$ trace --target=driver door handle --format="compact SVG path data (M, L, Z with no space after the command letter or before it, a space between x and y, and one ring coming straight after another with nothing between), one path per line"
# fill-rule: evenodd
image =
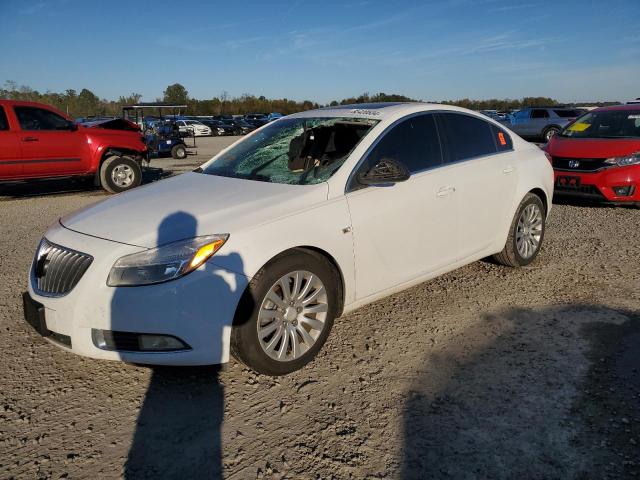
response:
M451 186L444 186L446 187L442 187L437 191L436 196L440 198L445 197L449 195L454 192L455 192L455 187Z
M509 174L513 172L514 171L514 167L512 166L508 166L504 168L502 172L505 174Z
M40 140L36 137L28 136L27 137L23 137L22 140L25 142L32 142Z

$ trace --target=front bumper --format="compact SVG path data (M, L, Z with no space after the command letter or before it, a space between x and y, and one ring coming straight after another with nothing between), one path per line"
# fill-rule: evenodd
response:
M118 360L134 363L164 365L204 365L228 362L229 356L229 339L236 307L249 280L246 276L218 267L208 262L197 270L179 279L161 284L136 287L107 287L106 281L110 268L118 257L143 249L76 233L59 225L47 231L46 238L52 242L94 256L94 261L74 288L62 297L51 297L39 294L34 287L34 277L30 272L28 293L33 300L43 305L44 325L40 333L57 345L80 355L99 359ZM169 335L181 339L191 348L187 350L160 352L151 351L143 352L105 350L97 347L91 334L94 329L112 331Z
M629 203L640 202L640 165L631 165L633 166L605 168L594 172L585 172L560 169L554 169L555 184L554 195L561 195L572 196L597 201L617 203ZM620 187L628 187L629 195L620 195L615 191Z

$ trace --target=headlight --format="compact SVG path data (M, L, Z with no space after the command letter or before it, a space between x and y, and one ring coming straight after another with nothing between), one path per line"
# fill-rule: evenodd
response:
M625 156L618 157L614 157L606 159L605 162L606 164L620 166L625 166L637 164L640 164L640 152L636 152Z
M198 268L219 250L228 238L229 234L219 234L199 237L183 240L145 251L121 257L114 264L109 274L107 282L107 286L133 286L155 284L179 278Z

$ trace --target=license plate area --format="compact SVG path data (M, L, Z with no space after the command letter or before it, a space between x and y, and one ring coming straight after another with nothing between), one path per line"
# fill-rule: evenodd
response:
M556 180L556 187L564 189L577 189L581 186L581 181L580 177L576 176L559 176Z
M41 336L48 336L52 333L47 329L45 317L45 307L31 298L28 292L24 292L23 295L23 303L24 315L26 322L32 326Z

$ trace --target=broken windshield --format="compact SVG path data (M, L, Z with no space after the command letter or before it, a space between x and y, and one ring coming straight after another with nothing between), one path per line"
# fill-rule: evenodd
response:
M367 119L338 117L340 118L299 118L283 119L268 125L225 152L216 157L202 167L202 172L206 174L286 184L317 184L325 181L340 168L350 153L378 121Z

